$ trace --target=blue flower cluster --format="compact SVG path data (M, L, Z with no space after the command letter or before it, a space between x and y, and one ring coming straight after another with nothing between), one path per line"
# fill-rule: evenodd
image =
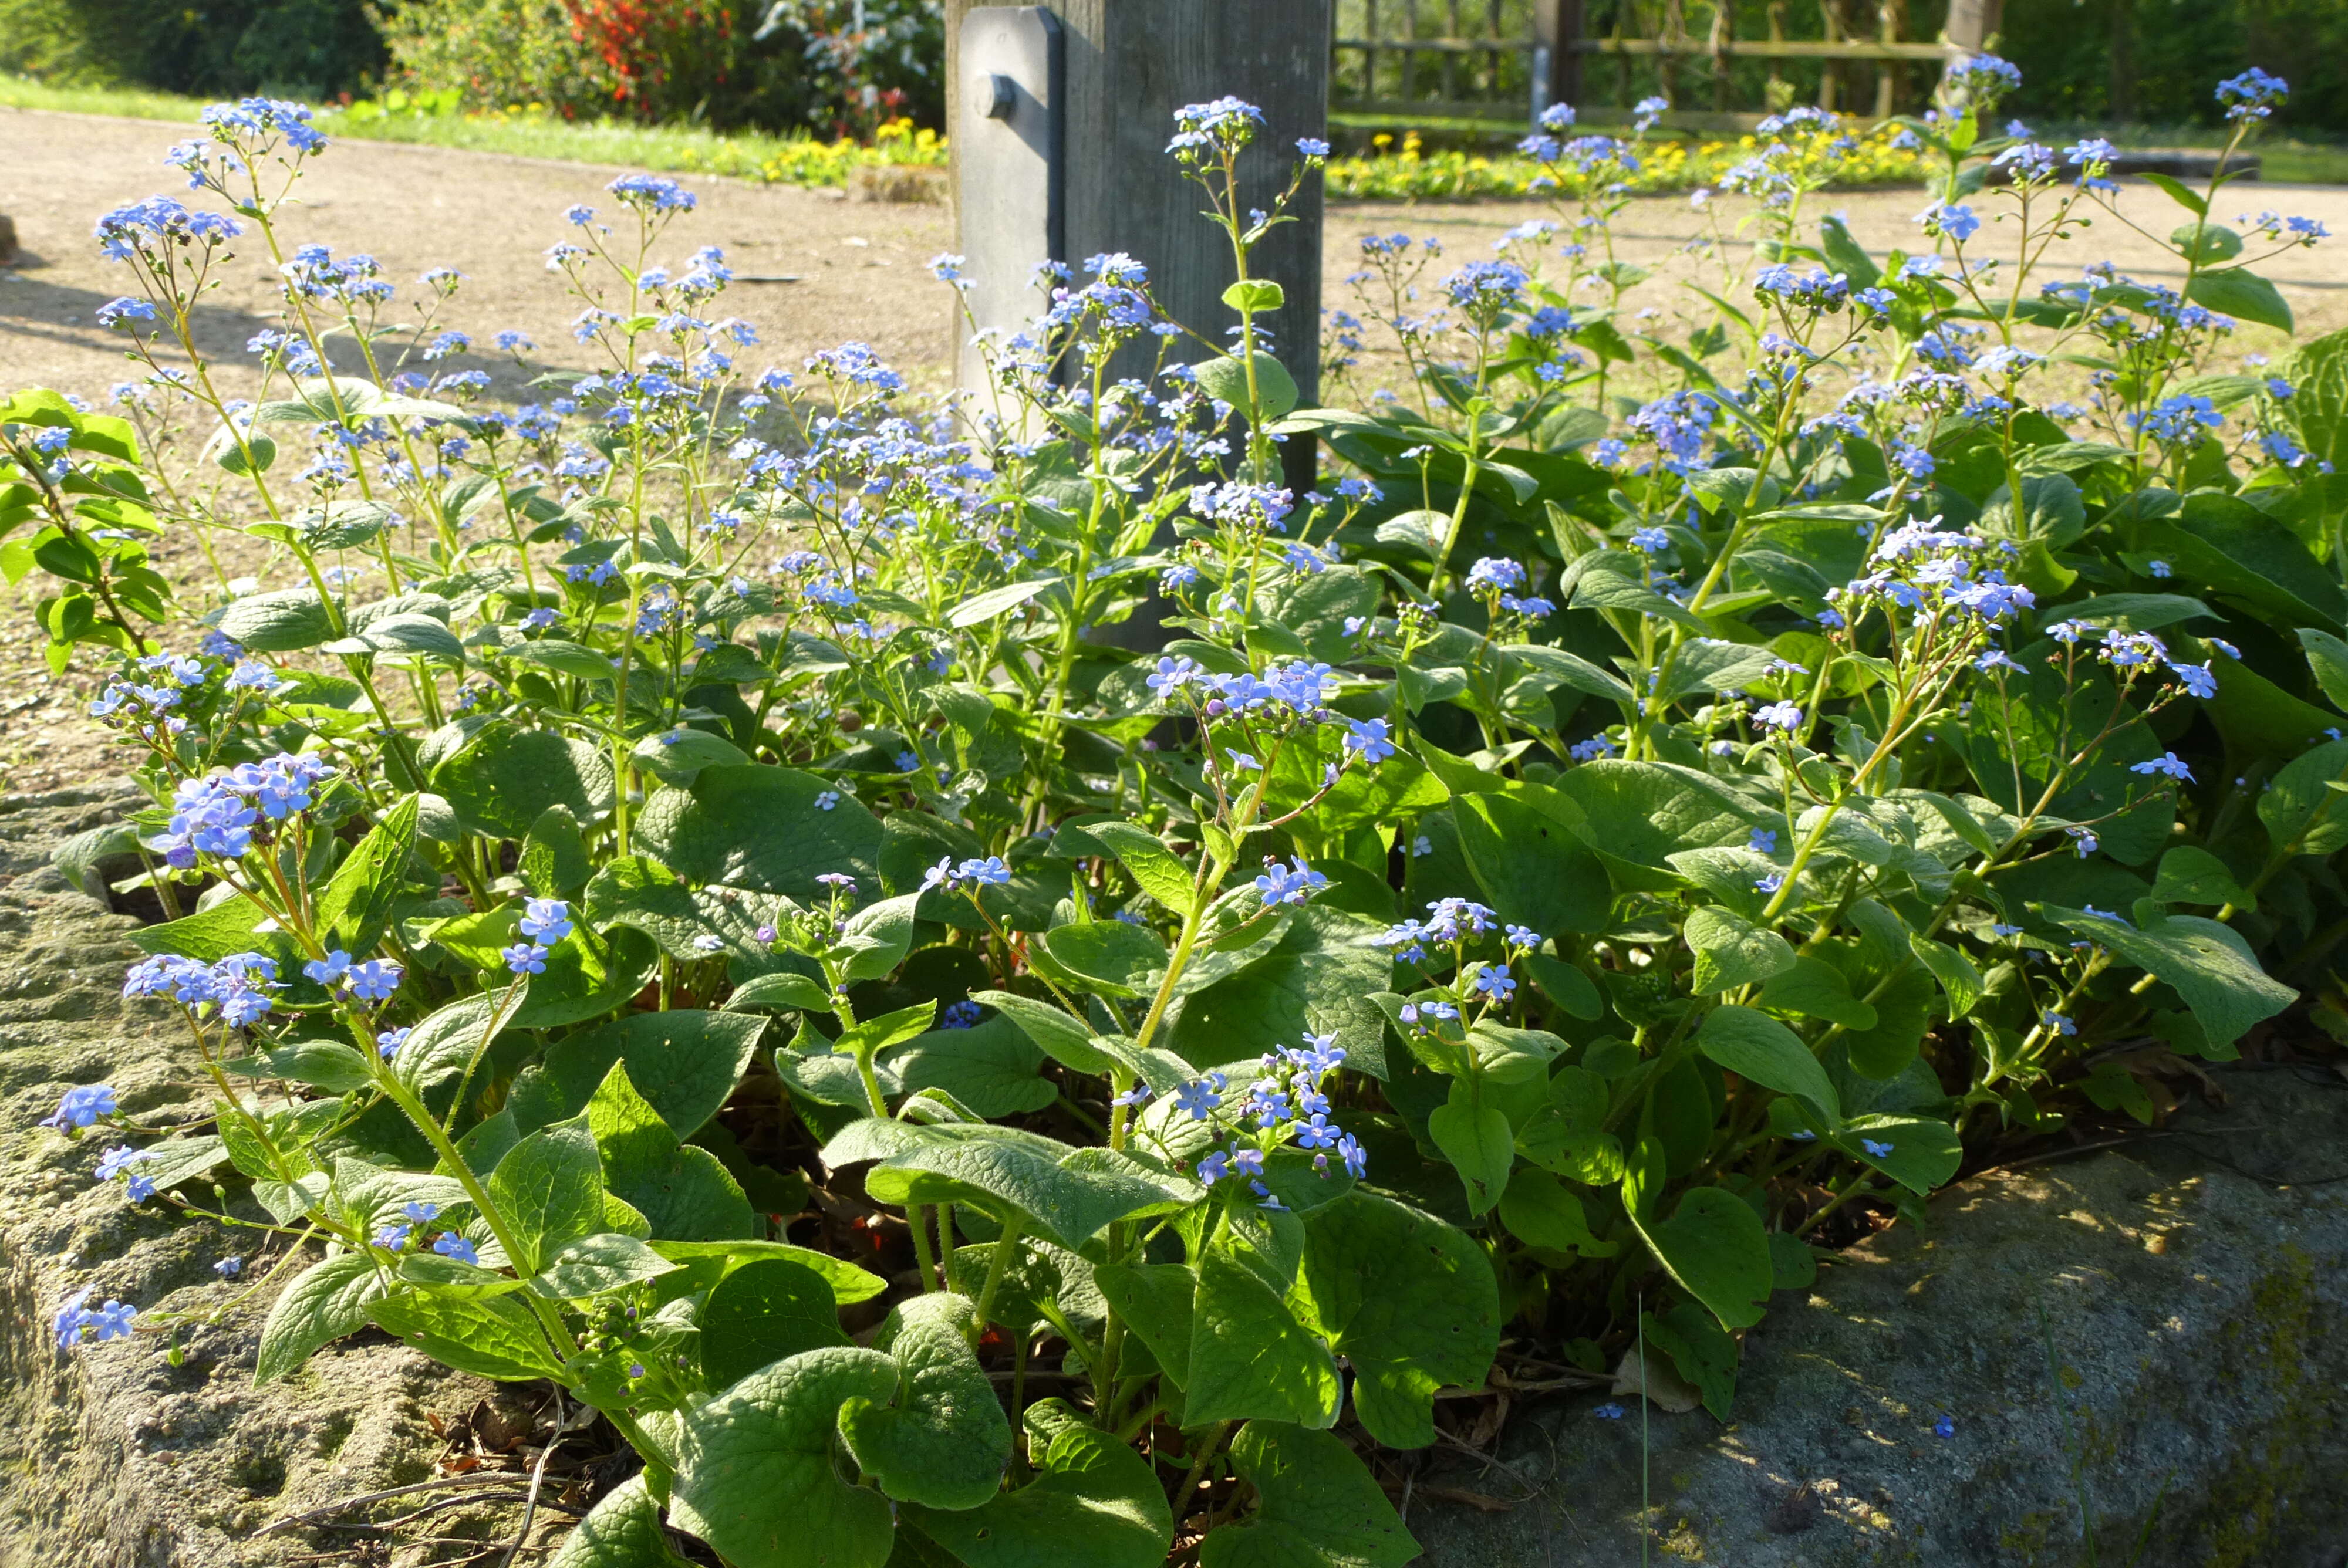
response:
M200 1020L216 1014L228 1027L247 1028L271 1010L273 1003L269 992L280 986L275 962L263 954L249 952L229 956L209 965L180 955L158 955L140 961L128 974L121 992L126 999L150 996L166 997L186 1008Z
M282 753L255 764L242 764L221 774L183 781L174 791L172 815L158 845L170 866L182 870L194 867L200 852L228 859L241 858L252 847L253 828L261 816L278 822L313 805L315 787L335 775L335 770L314 755Z
M1263 1071L1225 1118L1216 1115L1225 1107L1229 1076L1218 1071L1174 1090L1174 1107L1196 1122L1215 1121L1231 1143L1203 1155L1195 1167L1199 1180L1210 1187L1229 1180L1244 1180L1262 1208L1277 1210L1286 1207L1262 1181L1266 1155L1292 1141L1312 1153L1312 1167L1323 1177L1329 1173L1334 1153L1345 1173L1357 1178L1365 1173L1367 1156L1358 1139L1333 1123L1325 1081L1344 1063L1347 1054L1332 1035L1306 1036L1304 1046L1267 1052L1260 1061Z
M110 1298L95 1309L87 1305L96 1287L85 1287L64 1303L52 1321L58 1348L70 1349L84 1343L130 1337L138 1307Z

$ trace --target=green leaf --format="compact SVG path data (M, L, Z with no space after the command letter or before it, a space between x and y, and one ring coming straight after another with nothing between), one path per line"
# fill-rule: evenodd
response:
M1480 887L1504 919L1546 935L1604 931L1610 921L1613 893L1597 856L1575 836L1566 822L1508 794L1483 793L1457 797L1451 811L1463 853ZM1560 811L1578 816L1573 807L1560 805Z
M2312 671L2324 694L2337 707L2348 712L2348 642L2319 629L2301 626L2297 632Z
M723 1390L765 1367L808 1350L850 1344L837 1314L839 1303L829 1280L799 1261L783 1257L755 1258L732 1270L714 1287L700 1315L702 1370L707 1387Z
M313 918L314 927L328 934L327 947L343 948L359 958L372 954L388 928L396 901L406 892L406 875L413 852L419 800L411 794L396 804L346 855L325 887L318 893Z
M629 1478L598 1501L565 1538L548 1568L682 1568L683 1562L669 1547L658 1504L652 1496L644 1475Z
M1870 1028L1853 1028L1844 1039L1850 1063L1860 1074L1881 1081L1895 1077L1915 1060L1931 1017L1937 989L1929 971L1912 964L1895 969L1872 958L1860 945L1832 941L1818 950L1841 971L1853 994L1872 996L1876 1020Z
M1919 1195L1926 1194L1954 1177L1962 1161L1962 1144L1955 1129L1947 1122L1913 1116L1871 1114L1857 1117L1829 1136L1832 1142L1853 1158L1872 1166ZM1866 1146L1869 1142L1888 1153L1875 1153Z
M825 1146L819 1156L829 1169L876 1160L865 1179L867 1193L880 1202L896 1202L923 1174L956 1183L1000 1211L1023 1215L1034 1228L1069 1249L1076 1249L1113 1221L1147 1210L1194 1202L1200 1189L1183 1177L1159 1174L1128 1156L1102 1148L1076 1149L1034 1132L990 1124L916 1124L869 1117L849 1124Z
M819 775L785 767L755 766L706 768L688 789L661 789L647 801L634 831L635 845L690 882L725 884L811 903L821 903L829 891L815 879L827 873L846 873L877 885L880 825L868 809ZM816 804L824 794L835 797L829 811Z
M2146 173L2142 177L2167 193L2178 204L2199 217L2206 217L2208 210L2207 203L2201 196L2173 177L2158 173Z
M1714 994L1765 981L1793 968L1797 957L1791 946L1776 932L1758 927L1732 911L1718 906L1704 906L1691 911L1684 926L1684 938L1694 955L1692 989L1698 994Z
M2188 845L2171 848L2160 860L2152 897L2162 903L2219 906L2230 904L2245 908L2254 907L2255 900L2240 887L2230 868L2209 851Z
M585 1110L615 1064L625 1064L629 1084L655 1110L680 1141L692 1137L727 1101L748 1066L767 1021L761 1017L736 1012L678 1009L630 1015L608 1025L557 1041L546 1053L540 1080L551 1092L550 1120L573 1116Z
M1630 886L1656 890L1674 889L1681 882L1667 856L1684 850L1746 843L1753 827L1772 825L1778 818L1708 774L1670 764L1601 759L1570 768L1557 780L1556 789L1582 810L1584 820L1574 831Z
M1375 1439L1392 1448L1421 1448L1437 1440L1431 1413L1436 1391L1442 1387L1480 1387L1497 1351L1501 1314L1492 1263L1468 1235L1442 1220L1390 1198L1357 1189L1302 1216L1307 1243L1299 1279L1313 1319L1334 1350L1352 1363L1354 1412Z
M755 977L733 989L724 1007L726 1011L756 1009L790 1009L830 1013L836 1010L836 999L819 980L788 971L779 971Z
M458 1298L500 1296L525 1288L530 1282L500 1272L428 1252L410 1254L401 1258L396 1271L400 1281L423 1286L435 1295Z
M248 595L232 601L221 612L217 626L221 632L253 652L287 652L315 647L337 635L329 609L310 588L296 588Z
M1194 907L1196 883L1193 872L1155 834L1128 822L1086 823L1082 830L1121 864L1142 891L1177 916L1188 919Z
M1726 1422L1734 1392L1738 1345L1701 1307L1683 1301L1662 1317L1642 1314L1642 1333L1646 1343L1664 1351L1682 1378L1700 1390L1705 1407L1716 1419Z
M1618 1249L1614 1243L1600 1240L1590 1230L1581 1200L1548 1170L1529 1165L1516 1169L1499 1206L1499 1216L1510 1234L1531 1245L1570 1255L1597 1257L1612 1255Z
M955 1254L966 1282L983 1280L993 1271L996 1281L988 1323L1031 1336L1064 1322L1079 1329L1102 1324L1108 1306L1095 1284L1096 1266L1085 1256L1034 1235L1020 1234L999 1270L994 1270L997 1243L961 1246Z
M1248 1516L1213 1530L1200 1547L1199 1568L1401 1568L1417 1558L1420 1550L1366 1467L1342 1440L1327 1433L1263 1420L1247 1425L1230 1446L1232 1463L1240 1478L1254 1487L1258 1504Z
M2295 626L2312 624L2338 630L2348 602L2335 576L2326 571L2287 525L2233 496L2197 491L2172 518L2137 527L2137 548L2167 559L2179 579L2195 583L2204 597L2237 602L2271 620ZM2219 673L2234 668L2231 661L2220 661Z
M973 1314L973 1302L949 1291L907 1299L885 1320L874 1346L893 1357L901 1375L892 1400L850 1399L839 1410L840 1432L860 1468L891 1497L932 1508L961 1511L978 1507L996 1494L1012 1449L1011 1430L1001 1403L964 1335Z
M1543 993L1570 1017L1588 1021L1594 1021L1603 1015L1604 1001L1594 982L1581 968L1537 950L1526 956L1524 961L1528 974Z
M850 981L881 979L894 971L911 948L921 895L910 892L869 905L850 916L831 956L842 978Z
M1256 1272L1231 1255L1231 1243L1209 1246L1200 1259L1185 1394L1184 1422L1194 1427L1226 1419L1292 1421L1316 1429L1327 1429L1336 1419L1343 1386L1330 1348L1304 1325Z
M836 1474L831 1451L837 1413L850 1399L886 1400L898 1387L897 1363L880 1352L845 1346L808 1351L750 1375L681 1419L671 1520L703 1539L736 1568L884 1568L895 1536L891 1504L879 1491L849 1484Z
M1822 220L1820 226L1821 248L1830 268L1846 275L1852 290L1873 287L1880 279L1880 271L1864 248L1858 243L1843 220L1838 216L1829 216Z
M673 1129L633 1087L623 1062L614 1062L584 1112L598 1152L603 1186L645 1217L657 1252L666 1243L713 1243L723 1252L763 1245L733 1239L750 1237L757 1224L741 1190L710 1150L684 1146ZM701 1255L664 1251L673 1258ZM805 1249L791 1249L789 1255L799 1256ZM800 1261L823 1255L807 1253Z
M1234 974L1181 999L1169 1012L1167 1045L1199 1066L1211 1065L1297 1043L1304 1033L1335 1034L1353 1069L1384 1076L1385 1019L1367 999L1385 987L1393 968L1390 954L1374 944L1386 926L1375 920L1309 905L1296 913L1286 931L1267 954Z
M1035 1568L1058 1563L1083 1568L1160 1568L1174 1523L1160 1484L1147 1460L1112 1435L1083 1425L1072 1425L1055 1434L1037 1462L1041 1473L1032 1484L994 1497L975 1510L947 1513L911 1505L903 1512L915 1527L969 1568Z
M312 1085L334 1093L343 1093L366 1087L375 1081L366 1059L351 1046L333 1040L301 1040L252 1057L226 1059L220 1064L226 1071L242 1076L281 1078Z
M280 1292L263 1325L254 1368L255 1386L266 1385L296 1370L321 1347L366 1325L370 1306L384 1294L384 1279L371 1252L349 1252L312 1266Z
M1104 1265L1095 1269L1095 1283L1104 1297L1150 1349L1167 1376L1177 1388L1188 1387L1190 1354L1195 1329L1196 1272L1185 1265Z
M548 897L575 897L582 891L593 869L576 818L565 806L549 806L531 825L524 841L518 869L533 895Z
M558 1300L579 1300L649 1281L682 1266L655 1254L645 1243L631 1236L608 1231L568 1242L554 1252L534 1282L541 1294Z
M609 682L615 680L615 669L611 658L578 643L561 639L543 638L521 641L504 650L510 656L575 679Z
M2297 991L2265 974L2248 942L2230 927L2199 917L2172 916L2135 927L2123 921L2051 905L2040 905L2037 912L2054 922L2107 948L2174 989L2199 1022L2209 1046L2230 1060L2232 1043L2252 1025L2277 1015L2300 999Z
M1986 983L1971 958L1953 947L1910 933L1910 949L1941 985L1952 1020L1966 1016L1986 992Z
M1193 365L1197 385L1210 397L1220 400L1244 413L1251 407L1247 361L1229 356L1220 356ZM1281 419L1296 406L1300 395L1292 378L1277 359L1259 350L1253 356L1257 398L1256 414L1266 422Z
M1764 1317L1773 1278L1769 1245L1761 1222L1752 1208L1733 1194L1715 1185L1687 1190L1670 1220L1659 1223L1642 1219L1635 1208L1628 1210L1632 1222L1668 1273L1729 1329L1750 1327Z
M713 766L747 766L751 759L734 744L713 733L682 726L646 735L631 752L636 765L668 784L687 784L704 769Z
M2257 812L2277 853L2296 856L2329 856L2348 844L2348 802L2343 802L2339 792L2327 787L2328 781L2348 779L2348 741L2333 741L2318 745L2285 764L2257 799Z
M256 950L280 958L281 974L298 968L299 951L287 938L255 931L264 915L242 897L232 897L176 920L135 928L126 934L139 949L151 954L180 954L210 964L234 954Z
M1093 1034L1090 1027L1053 1002L996 990L980 990L970 993L971 999L996 1009L1024 1031L1029 1040L1047 1055L1072 1070L1092 1076L1107 1077L1113 1061L1090 1043Z
M448 801L464 830L498 838L523 839L548 807L561 804L580 823L600 821L613 806L613 784L610 763L597 747L548 730L524 730L502 719L486 727L469 744L432 769L432 789Z
M499 1163L487 1183L489 1194L507 1217L512 1245L519 1250L512 1263L524 1275L544 1269L565 1245L600 1230L603 1216L602 1169L587 1117L582 1117L529 1134Z
M354 635L324 644L323 651L339 654L398 653L427 654L446 658L460 664L465 661L464 646L445 622L432 615L409 610L386 614L361 623L360 615L353 615Z
M957 603L948 615L946 624L954 629L965 629L993 620L1060 584L1061 579L1056 575L1005 585L984 591Z
M1155 989L1154 977L1161 977L1169 960L1165 945L1151 931L1117 920L1098 920L1086 924L1063 925L1045 933L1038 940L1052 976L1066 987L1106 996L1128 999Z
M886 1282L846 1261L818 1251L785 1243L745 1238L706 1241L654 1240L649 1244L657 1254L685 1264L705 1258L743 1259L737 1269L761 1260L778 1259L805 1266L827 1280L839 1305L850 1305L880 1295L887 1287Z
M977 1115L992 1120L1034 1112L1058 1098L1058 1087L1038 1074L1045 1056L1010 1018L999 1015L966 1028L934 1030L921 1033L891 1053L891 1061L907 1094L932 1088L944 1091Z
M1506 1189L1515 1157L1514 1138L1508 1118L1501 1111L1484 1103L1474 1078L1465 1076L1453 1079L1447 1101L1428 1113L1428 1135L1454 1167L1466 1190L1470 1214L1480 1216L1497 1204Z
M1724 1005L1708 1013L1698 1029L1697 1044L1704 1055L1724 1068L1757 1085L1807 1100L1831 1122L1840 1120L1840 1100L1824 1067L1793 1030L1762 1012L1737 1005Z
M1613 672L1565 649L1548 644L1506 644L1501 651L1518 661L1529 665L1543 681L1587 694L1629 705L1636 704L1636 697L1628 684Z
M2187 283L2186 297L2213 311L2274 328L2289 334L2295 330L2293 314L2288 302L2271 282L2243 267L2200 271Z
M379 1327L455 1369L498 1380L525 1382L562 1374L536 1316L514 1296L455 1298L412 1291L376 1299L369 1307L369 1316Z
M515 1005L525 998L529 987L519 982L500 991L477 993L445 1004L414 1026L392 1061L395 1078L421 1097L462 1080L516 1015Z
M1260 313L1279 310L1285 302L1284 292L1280 284L1268 279L1243 278L1229 285L1220 295L1222 302L1235 311L1245 313Z

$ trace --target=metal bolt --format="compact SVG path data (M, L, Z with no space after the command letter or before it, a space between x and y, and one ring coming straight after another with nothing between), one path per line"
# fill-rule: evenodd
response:
M984 73L974 85L976 97L983 118L1007 120L1012 116L1016 101L1016 85L1011 76L996 73Z

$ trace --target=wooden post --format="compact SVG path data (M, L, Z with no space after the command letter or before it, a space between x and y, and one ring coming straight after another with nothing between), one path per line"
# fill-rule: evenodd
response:
M1987 51L2002 26L2003 0L1951 0L1945 29L1946 39L1952 48L1965 54L1980 54Z
M1197 361L1226 346L1237 315L1220 300L1231 277L1231 247L1221 232L1199 215L1203 199L1165 152L1177 107L1231 94L1262 108L1268 125L1244 160L1243 195L1266 207L1291 174L1297 138L1325 136L1332 0L1045 0L1063 24L1063 259L1076 266L1098 251L1126 251L1148 266L1154 295L1167 313L1216 346L1180 342L1177 356ZM1269 320L1274 352L1297 383L1305 406L1316 403L1321 296L1322 189L1316 176L1289 210L1296 220L1278 226L1253 251L1253 271L1282 284L1287 303ZM948 124L956 124L964 90L957 42L972 0L949 0L946 15Z
M1583 93L1582 56L1574 46L1582 37L1584 26L1584 0L1535 0L1532 15L1536 69L1534 114L1555 103L1581 108Z

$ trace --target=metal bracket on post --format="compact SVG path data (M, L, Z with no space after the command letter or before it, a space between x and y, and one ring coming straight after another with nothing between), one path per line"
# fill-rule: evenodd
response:
M968 308L979 327L1015 331L1042 313L1044 301L1033 287L1037 264L1065 258L1063 42L1060 20L1044 6L984 6L965 13L959 39L960 108L952 134L959 171L956 206ZM968 342L968 323L958 325L957 384L974 391L986 382L983 360Z

